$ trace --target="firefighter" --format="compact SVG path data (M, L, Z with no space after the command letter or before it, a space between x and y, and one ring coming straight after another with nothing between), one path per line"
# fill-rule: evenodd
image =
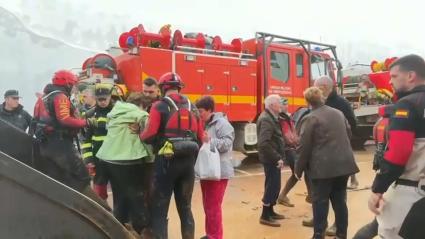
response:
M90 173L93 178L93 188L97 195L103 199L106 200L108 196L107 193L107 186L108 180L102 169L101 161L100 161L95 157L102 144L107 132L106 126L107 122L107 115L112 109L113 105L111 99L111 95L113 86L110 84L102 84L100 83L95 85L96 106L86 112L85 117L90 118L94 117L97 122L96 127L90 127L85 130L85 139L82 145L82 154L84 162L89 170Z
M88 172L81 159L81 157L74 144L78 131L85 127L94 127L97 123L95 119L79 119L75 117L76 112L70 100L70 96L72 89L79 79L71 72L66 70L60 70L55 73L52 79L52 84L48 84L44 90L44 96L36 102L34 113L35 125L35 135L39 143L38 158L36 167L49 176L82 193L96 201L110 211L109 206L94 194L89 185L90 179Z
M155 172L153 190L152 221L152 231L155 238L165 239L168 238L167 219L169 205L173 192L181 223L181 233L183 239L194 239L194 221L191 209L191 200L194 184L194 166L199 148L200 141L208 141L208 135L204 132L203 127L196 109L186 96L179 94L183 86L180 76L174 73L167 73L159 78L159 87L164 97L159 101L153 104L150 113L150 117L146 128L140 135L141 140L149 144L152 144L156 155L155 162Z
M381 237L390 239L397 238L403 238L398 235L401 226L405 218L413 204L425 196L425 150L425 145L424 141L425 135L425 119L424 115L425 103L425 61L420 56L414 55L408 55L397 60L390 67L391 83L399 99L394 106L394 112L391 117L389 122L388 141L388 148L379 164L379 169L372 186L372 193L369 199L368 204L370 210L377 215L377 219L379 226L378 233Z
M151 105L148 106L147 111L148 112L149 112L151 108L153 103L154 103L159 100L160 100L160 91L158 85L158 83L155 78L149 77L143 81L143 94L151 99L152 103Z
M84 117L87 112L91 109L93 109L96 105L96 100L93 89L89 87L86 87L85 89L81 91L81 93L80 98L81 96L80 102L80 106L78 110L80 115Z
M381 118L374 124L373 132L375 143L376 148L374 156L373 165L373 170L379 170L379 163L383 160L385 152L387 148L388 137L389 117L393 114L393 110L394 106L392 105L386 105L380 107L378 113ZM375 217L373 221L365 225L357 231L353 238L354 239L373 239L378 233L378 223Z

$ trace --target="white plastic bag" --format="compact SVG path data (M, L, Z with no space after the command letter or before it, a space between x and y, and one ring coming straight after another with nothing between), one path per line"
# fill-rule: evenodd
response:
M214 146L212 149L210 143L204 143L201 147L199 151L195 165L195 173L198 178L205 180L220 180L221 174L220 160L220 156L218 151Z

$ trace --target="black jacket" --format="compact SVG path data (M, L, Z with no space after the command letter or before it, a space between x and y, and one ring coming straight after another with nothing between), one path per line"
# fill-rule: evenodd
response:
M90 162L94 160L95 156L102 145L105 138L107 134L107 127L106 129L107 121L107 115L112 109L113 105L111 103L108 107L104 108L97 106L87 111L85 115L86 118L90 118L92 117L96 118L97 123L97 127L87 127L84 136L84 140L82 146L82 154L83 158L86 162Z
M351 131L354 132L356 128L356 118L353 110L350 104L346 99L339 95L338 95L336 91L333 91L328 97L325 103L325 105L326 105L339 110L342 112L349 123L351 128Z
M257 128L258 144L259 158L260 162L264 163L275 164L280 160L285 160L285 152L284 154L285 145L282 132L281 127L277 119L267 110L263 111L257 121Z
M19 105L15 110L9 111L5 109L5 103L3 103L0 107L0 118L6 121L16 127L24 131L28 130L27 129L30 125L32 118L30 114L24 110L22 105Z

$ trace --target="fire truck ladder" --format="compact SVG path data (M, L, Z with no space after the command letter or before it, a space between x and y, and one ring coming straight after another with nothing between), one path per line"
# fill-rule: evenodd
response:
M264 56L266 56L267 48L273 43L284 44L288 44L302 47L308 56L309 68L309 78L310 76L309 82L311 82L311 55L312 47L321 47L322 51L330 50L332 52L333 56L332 60L335 61L337 69L337 81L339 85L342 78L341 72L342 66L337 56L336 50L336 46L334 45L327 44L305 40L294 38L277 35L269 33L261 32L256 32L255 37L257 42L263 42L264 46L261 53ZM265 84L267 85L268 77L266 62L266 58L267 57L263 57L263 71ZM257 52L260 53L259 44L257 44ZM264 95L267 95L267 90L265 87L264 91Z

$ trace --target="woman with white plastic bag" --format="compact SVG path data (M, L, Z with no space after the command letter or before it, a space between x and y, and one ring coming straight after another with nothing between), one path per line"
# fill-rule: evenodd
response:
M234 171L232 163L232 157L233 143L235 136L233 128L223 113L218 112L214 112L215 106L214 99L210 96L204 96L197 101L196 105L200 113L201 119L204 121L206 129L210 138L209 143L204 144L200 150L198 158L199 162L197 161L199 172L202 173L201 167L204 167L204 160L208 158L209 162L205 164L208 168L207 170L216 171L217 167L213 165L219 155L220 167L220 174L218 178L212 177L209 179L204 178L200 175L200 181L202 192L203 203L205 215L205 224L206 236L202 237L204 239L223 239L222 212L221 207L224 195L229 179L234 176Z

